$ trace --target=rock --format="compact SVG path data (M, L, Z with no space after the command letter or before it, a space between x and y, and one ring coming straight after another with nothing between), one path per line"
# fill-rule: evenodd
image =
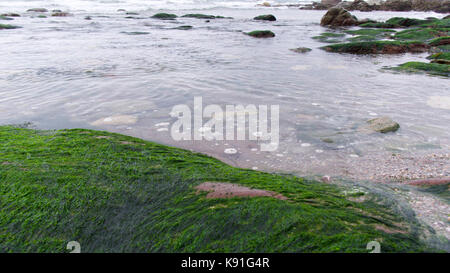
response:
M54 10L52 10L52 12L57 13L58 12L62 12L62 10L56 9Z
M28 9L27 12L48 12L48 10L44 8L31 8L33 9Z
M53 13L52 16L53 17L66 17L72 15L66 12L55 12L57 13Z
M413 10L420 11L434 11L444 13L449 13L450 11L450 1L446 0L411 0L412 8Z
M388 117L381 117L373 119L367 121L368 126L367 128L374 131L382 133L394 132L398 130L401 126L399 124Z
M0 30L5 29L13 29L22 28L19 26L4 24L0 24Z
M14 18L8 17L1 15L0 16L0 20L14 20Z
M268 38L275 37L275 35L272 31L266 30L257 30L255 31L249 32L244 34L257 38Z
M124 9L118 9L117 12L126 12L126 10Z
M409 42L393 41L368 41L364 42L355 42L340 44L329 45L321 48L327 51L332 52L341 53L364 54L395 54L411 52L412 53L416 53L425 52L429 50L430 46L424 43L413 41Z
M429 45L433 46L437 46L450 45L450 36L445 36L443 37L439 37L434 39L429 42Z
M271 14L266 14L268 15L260 15L253 18L255 20L273 21L276 21L276 17L275 16Z
M272 5L268 2L264 2L263 1L262 6L269 7Z
M450 15L448 15L443 18L445 20L446 19L450 19Z
M342 8L332 8L327 11L327 13L322 17L320 25L325 26L352 26L357 25L358 21L356 17L352 15L346 10Z
M298 53L306 53L311 51L312 49L304 47L298 47L300 48L289 49L292 51Z
M6 14L2 14L1 16L12 17L20 17L20 15L16 13L4 13Z
M182 30L189 30L193 28L192 26L188 25L184 25L176 27L173 29Z
M91 16L87 16L83 19L88 20L92 20L92 17Z
M166 13L157 13L152 16L152 18L164 20L172 20L178 17L176 16L178 15Z
M412 1L410 0L387 0L380 5L381 10L392 11L411 11L412 9Z
M356 0L352 2L342 2L335 7L338 7L343 8L349 11L355 11L353 10L364 11L370 11L375 10L378 8L374 5L369 5L366 1L362 0Z
M321 4L328 7L332 7L342 2L342 0L321 0Z

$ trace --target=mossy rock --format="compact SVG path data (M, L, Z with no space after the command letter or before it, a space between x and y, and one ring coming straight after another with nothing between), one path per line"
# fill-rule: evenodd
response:
M151 33L147 32L142 32L137 31L133 32L121 32L121 33L129 35L147 35Z
M439 52L441 53L436 53L427 57L427 59L436 60L434 59L439 59L450 60L450 52Z
M270 38L275 37L275 35L272 31L268 30L257 30L253 31L245 33L244 34L257 38Z
M6 24L0 24L0 30L5 29L17 29L22 27L19 26L12 25Z
M325 51L340 53L365 54L394 54L412 52L414 53L419 52L424 52L428 51L429 47L428 45L421 42L411 41L412 42L388 41L370 41L366 42L357 42L338 44L330 45L322 47Z
M164 13L157 13L152 16L152 18L164 20L172 20L178 17L178 16L174 14Z
M265 14L267 15L260 15L253 18L255 20L273 21L276 21L276 17L274 15L270 14Z
M9 17L1 15L0 16L0 20L14 20L14 18Z
M359 27L368 28L382 28L386 29L391 28L396 28L400 27L398 25L390 24L383 22L377 22L375 23L371 22L367 22L369 23L360 24Z
M396 67L390 68L391 70L404 72L415 73L427 73L433 75L438 75L448 77L450 76L450 65L446 64L433 63L415 62L407 62Z
M383 35L396 32L395 30L387 29L383 29L379 28L381 29L365 29L353 30L349 30L345 31L345 33L353 35L363 35L374 36Z
M423 41L427 41L440 36L445 33L447 33L450 29L440 28L412 28L414 29L409 29L402 31L396 33L393 38L397 40L406 40Z
M435 19L429 20L418 19L410 18L398 17L394 17L389 19L384 23L394 25L401 27L408 27L421 25L433 22L433 21L437 21Z
M212 15L200 14L186 14L180 17L188 18L205 19L232 19L232 17L216 16Z
M189 30L193 28L193 26L187 25L184 25L176 27L173 29L182 30Z
M347 41L354 42L370 41L374 41L379 39L375 36L363 35L358 36L349 38L347 38Z
M393 132L397 131L400 127L400 125L399 124L388 117L378 117L380 118L375 118L367 121L367 128L376 132L383 133Z
M347 195L353 188L333 185L285 174L281 175L237 168L205 155L162 145L119 134L82 129L51 131L43 131L0 126L0 193L0 225L2 229L0 239L0 252L67 252L67 242L75 240L81 244L83 252L145 252L189 253L196 252L258 253L267 252L367 252L367 243L375 239L382 242L382 252L434 252L439 251L430 247L421 239L424 232L414 214L399 213L397 200L385 197L388 193L369 192L365 202L352 201ZM266 197L207 198L207 194L196 190L196 186L209 181L219 181L281 194L289 200Z
M346 34L342 33L324 32L317 36L312 37L312 39L318 40L319 42L326 43L339 43L343 41L341 38L345 37L345 35Z
M306 53L312 51L312 49L304 47L298 47L300 48L296 48L290 49L290 50L297 53Z
M10 17L21 17L21 15L16 13L3 13L5 14L1 14L1 16Z
M429 45L433 46L437 46L450 45L450 36L445 36L443 37L439 37L434 39L429 42Z
M38 15L37 18L47 18L47 16L45 15Z

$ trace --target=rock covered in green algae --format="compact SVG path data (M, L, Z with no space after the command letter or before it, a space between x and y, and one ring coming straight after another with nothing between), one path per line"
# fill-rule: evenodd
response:
M192 26L188 25L181 25L183 26L179 26L172 29L183 30L189 30L193 28Z
M443 37L439 37L434 39L429 42L429 45L433 46L437 46L450 45L450 36L445 36Z
M378 28L380 29L365 29L353 30L349 30L345 31L345 33L353 35L368 35L372 36L383 35L397 32L394 30L388 29L384 29Z
M396 67L390 68L388 68L395 71L416 73L418 72L427 73L432 75L436 75L448 77L450 76L450 65L448 64L433 63L415 62L407 62Z
M20 17L20 14L14 13L4 13L6 14L1 14L1 16L10 17Z
M397 33L393 36L394 39L399 40L405 40L424 41L422 42L427 41L432 39L449 33L449 29L441 28L411 28L413 29L409 29L401 31Z
M393 132L397 131L400 127L400 125L399 124L388 117L380 117L378 118L372 119L367 121L367 126L366 128L377 132L384 133Z
M339 44L329 45L320 48L327 51L332 52L341 53L364 54L394 54L411 52L414 53L425 52L429 50L429 45L420 42L410 41L412 42L392 41L370 41L366 42L356 42Z
M12 25L6 24L0 24L0 30L5 29L13 29L22 28L19 26Z
M67 12L56 12L51 15L53 17L64 17L71 16L71 14Z
M327 13L322 17L320 25L325 26L353 26L358 24L358 21L356 17L346 10L342 8L332 8L327 11Z
M296 48L290 49L290 50L297 53L306 53L312 51L312 49L305 47L298 47L300 48Z
M174 14L164 13L157 13L152 16L152 18L164 20L172 20L178 17L178 16Z
M446 60L450 60L450 52L439 52L441 53L436 53L431 55L426 58L428 59L435 60L439 59Z
M276 21L276 17L274 15L270 14L265 14L267 15L260 15L253 18L255 20L273 21Z
M0 16L0 20L14 20L14 18L9 17L1 15Z
M245 33L244 34L257 38L268 38L275 37L275 35L272 31L268 30L257 30L253 31Z
M319 42L328 43L339 43L343 41L342 38L346 36L345 35L344 33L340 33L324 32L317 36L312 37L312 39L318 40Z
M216 16L212 15L202 14L186 14L180 17L188 18L205 19L231 19L231 17Z

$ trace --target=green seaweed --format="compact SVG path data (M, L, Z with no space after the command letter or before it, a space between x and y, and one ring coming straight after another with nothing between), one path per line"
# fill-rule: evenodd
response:
M12 25L6 24L0 24L0 30L5 29L17 29L22 27L19 26Z
M275 37L275 35L272 31L268 30L257 30L253 31L245 33L244 34L257 38L268 38Z
M152 18L164 20L172 20L178 17L176 16L178 15L166 13L157 13L152 16Z
M355 42L335 44L322 47L320 48L330 52L342 53L365 54L390 54L410 52L417 52L424 51L428 49L427 45L420 42L414 41L368 41L364 42Z
M417 62L408 62L395 67L389 69L391 69L395 71L407 72L412 73L427 73L431 75L436 75L448 77L450 76L450 65L446 64L431 63Z
M413 252L436 251L427 247L417 231L417 221L401 216L391 207L377 203L370 193L363 202L350 201L340 187L288 175L280 175L236 168L225 164L211 157L118 134L82 129L43 131L1 125L0 130L0 232L0 252L67 252L66 246L69 241L79 241L83 252L346 252L367 252L366 243L375 240L382 241L382 252ZM194 186L206 181L221 181L276 192L285 196L289 200L281 200L269 197L214 199L205 198L205 193L198 194ZM395 232L384 232L388 228Z

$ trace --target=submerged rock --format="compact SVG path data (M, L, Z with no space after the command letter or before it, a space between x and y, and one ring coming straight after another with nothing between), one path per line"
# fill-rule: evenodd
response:
M418 72L422 73L426 73L431 75L435 75L449 77L450 75L450 65L448 64L433 63L415 62L407 62L396 67L390 68L388 69L401 72L418 73Z
M14 20L14 18L11 18L6 16L0 15L0 20Z
M271 14L266 14L268 15L260 15L253 18L255 20L273 21L276 21L276 17L275 16Z
M152 18L164 20L172 20L178 17L178 16L174 14L164 13L157 13L152 16Z
M352 15L346 10L342 8L332 8L327 11L327 13L322 17L320 25L325 26L352 26L357 25L358 21L356 17Z
M52 17L64 17L71 16L71 14L67 12L56 12L52 14Z
M44 8L31 8L33 9L28 9L27 12L48 12L48 10Z
M0 30L5 29L13 29L22 28L19 26L4 24L0 24Z
M306 53L312 51L312 49L304 47L298 47L300 48L289 49L292 51L298 53Z
M12 17L20 17L20 14L14 13L4 13L6 14L1 14L1 16Z
M184 25L176 27L173 29L182 30L189 30L193 28L192 26L188 25Z
M184 17L190 18L203 19L216 19L216 16L212 15L200 14L186 14L181 17Z
M400 125L399 124L388 117L380 117L378 118L372 119L367 121L367 126L366 128L377 132L384 133L393 132L397 131L400 127Z
M245 33L244 34L257 38L268 38L275 37L275 35L272 31L268 30L258 30L254 31Z
M431 47L424 43L412 41L411 42L389 41L370 41L368 42L358 42L339 44L329 45L321 48L330 52L344 53L361 54L394 54L411 52L413 53L426 52Z

